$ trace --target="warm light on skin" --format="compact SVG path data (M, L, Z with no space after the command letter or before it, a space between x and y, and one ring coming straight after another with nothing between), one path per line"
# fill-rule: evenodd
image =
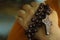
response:
M58 18L59 27L60 25L60 8L59 3L60 1L58 0L47 0L46 3L50 5L50 7L56 11L58 15L58 16L59 20Z
M15 24L14 24L13 28L8 38L8 40L24 40L24 38L26 38L26 36L24 35L24 30L23 27L18 23L18 20L16 20ZM59 34L60 34L59 28L58 25L54 24L57 23L58 24L57 20L58 21L58 17L57 17L58 15L57 15L56 11L53 12L53 14L50 15L51 17L50 17L53 23L53 26L51 27L53 29L51 31L52 34L50 35L50 38L51 40L54 40L55 37L57 40L60 40L59 37L60 35ZM57 8L56 7L58 6L55 5L53 1L53 4L51 3L52 1L51 0L47 1L48 4L50 5L52 8L56 10ZM40 30L38 34L40 38L41 33L43 32L43 29L39 29L42 30L42 32L40 33ZM41 36L46 39L45 37ZM54 21L56 21L54 22ZM56 9L55 8L56 8ZM57 10L58 11L58 10ZM56 19L56 20L55 20ZM53 28L52 27L53 27ZM23 30L23 31L22 30ZM58 30L58 31L57 31ZM52 35L53 35L53 36ZM52 39L53 38L53 39Z

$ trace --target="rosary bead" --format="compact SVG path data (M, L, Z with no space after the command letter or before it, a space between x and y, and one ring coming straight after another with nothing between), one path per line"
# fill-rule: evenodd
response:
M36 24L42 22L42 20L40 19L38 19L34 22L36 22Z
M38 13L35 13L35 16L39 16L40 13L36 12Z
M29 28L35 28L37 26L35 25L37 24L33 23L29 25Z
M29 37L27 38L31 38L31 35L30 34L26 35Z
M44 8L44 4L42 2L39 7L39 9Z
M41 13L39 17L42 17L40 18L45 19L46 18L46 14L45 13Z
M32 33L36 33L37 31L37 29L35 28L31 28Z
M50 6L46 5L45 4L44 9L49 9L49 7Z
M36 22L34 21L38 18L35 17L31 19L32 22Z
M50 15L51 11L51 10L48 5L45 5L44 8L46 10L43 10L47 13L46 14Z
M40 21L38 19L34 22L38 23Z
M43 12L48 15L50 15L51 12L50 9L45 9Z

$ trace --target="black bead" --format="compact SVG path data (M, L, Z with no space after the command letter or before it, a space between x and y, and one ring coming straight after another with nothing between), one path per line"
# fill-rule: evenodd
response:
M41 20L42 20L42 16L38 16L38 19Z
M46 17L46 15L42 15L42 19L45 19Z
M38 23L40 21L38 19L34 22Z
M44 12L49 15L50 15L51 11L50 7L47 5L45 5L44 8Z
M31 33L36 33L37 31L37 29L35 28L31 28L29 29L33 32Z
M30 38L34 36L35 34L36 33L29 32L25 35L30 36Z
M45 9L49 9L49 6L47 5L44 6Z
M46 18L46 13L41 13L40 16L43 20L44 19Z
M41 13L44 9L45 8L39 8L37 11L37 13Z
M45 14L44 12L41 12L40 16L42 15L46 15Z
M31 38L32 36L32 32L28 31L27 30L26 34L28 38Z
M35 33L31 33L32 37L36 34Z
M31 19L32 22L36 22L34 21L38 18L35 17Z
M30 29L28 31L29 33L32 32Z
M35 13L35 16L39 16L40 12L38 13L39 12Z
M46 8L43 12L48 15L50 15L51 11L47 9Z
M27 34L28 38L31 38L32 37L31 34Z
M42 22L40 23L38 23L37 26L38 28L42 27Z
M29 25L29 28L35 28L37 26L35 25L37 24L33 23Z
M47 14L50 15L51 12L47 10Z
M43 7L45 6L42 2L39 7L39 9L45 8Z

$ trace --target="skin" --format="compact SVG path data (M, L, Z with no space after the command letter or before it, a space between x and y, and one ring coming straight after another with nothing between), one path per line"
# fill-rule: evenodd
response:
M19 12L18 12L19 16L21 16L24 20L23 21L17 18L17 19L8 37L8 40L28 40L26 36L24 33L25 33L24 29L27 29L27 25L32 15L35 13L36 10L37 10L38 6L40 5L38 3L32 2L31 5L27 4L22 7L22 9L24 9L24 10L19 10ZM44 33L44 27L40 28L39 31L36 33L36 36L40 40L41 39L41 40L60 40L60 38L59 38L60 36L59 35L60 35L60 31L59 31L60 30L58 25L58 16L56 11L52 10L52 12L51 15L49 16L49 18L52 21L52 26L51 27L50 35L48 37L45 35L45 33ZM31 6L31 5L33 5ZM21 16L22 15L22 16ZM29 20L28 19L29 19Z
M52 9L55 9L53 10L57 11L58 17L58 22L60 27L60 7L58 2L60 1L58 0L47 0L46 3L48 3Z

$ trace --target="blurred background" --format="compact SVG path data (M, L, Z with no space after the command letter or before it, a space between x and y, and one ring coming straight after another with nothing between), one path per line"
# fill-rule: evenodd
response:
M23 4L32 2L33 1L35 0L0 0L0 40L6 40L9 33L12 28L15 21L16 20L17 12Z
M6 40L7 38L7 36L13 26L14 23L16 19L17 13L17 12L23 4L33 2L31 1L42 2L45 0L0 0L0 40ZM60 4L60 1L58 1L58 4Z

